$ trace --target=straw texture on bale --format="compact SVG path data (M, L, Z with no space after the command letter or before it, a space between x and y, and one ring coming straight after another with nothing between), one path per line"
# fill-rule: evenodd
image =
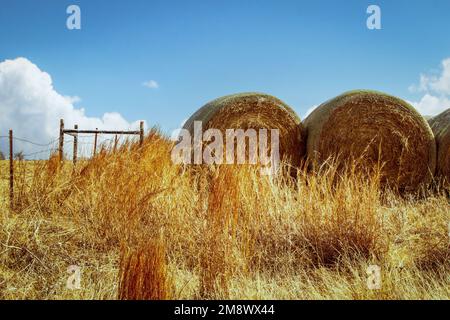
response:
M413 190L423 183L431 181L436 165L436 147L432 131L425 119L411 106L401 99L380 92L359 90L345 93L324 103L317 108L305 119L304 124L307 131L307 156L313 164L320 164L331 158L338 159L339 164L351 160L358 160L366 168L381 167L381 183L402 190Z
M437 174L440 176L446 178L450 183L450 109L447 110L429 120L428 121L435 136L437 148Z
M257 133L259 129L267 129L268 138L270 139L270 129L279 129L279 148L280 160L284 161L293 166L299 166L306 152L306 144L305 131L300 119L297 115L287 104L275 97L261 93L242 93L226 96L216 99L208 103L193 114L185 123L184 128L193 134L195 121L202 121L203 132L210 128L220 129L225 137L225 129L254 129Z

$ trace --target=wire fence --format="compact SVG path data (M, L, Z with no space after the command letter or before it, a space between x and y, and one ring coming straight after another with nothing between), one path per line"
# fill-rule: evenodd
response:
M53 154L57 154L59 146L60 140L59 138L53 138L47 143L36 142L25 138L12 136L12 138L14 151L12 152L13 160L27 161L48 160ZM88 159L94 157L95 134L78 135L77 149L78 147L78 154L84 159ZM115 143L117 148L125 141L127 141L124 136L117 136L113 138L106 139L100 135L97 135L98 140L97 151L104 147L113 147ZM8 149L9 137L10 136L0 135L0 148L1 156L0 160L10 160L10 153ZM10 172L4 169L0 171L0 180L10 180ZM74 138L68 138L64 140L64 144L69 145L74 143ZM69 149L69 152L65 154L67 158L71 158L73 150ZM17 146L17 142L21 142L21 145ZM31 150L30 152L24 152L24 150Z
M58 152L60 138L55 138L46 143L41 143L19 137L13 137L14 147L13 157L17 160L44 160L49 158L53 154ZM77 142L78 148L78 154L84 158L88 158L94 156L94 151L95 141L94 143L95 134L89 135L80 135ZM99 140L97 144L98 149L108 146L112 146L116 141L119 145L124 140L124 136L118 136L113 138L105 139L101 135L97 135ZM9 136L0 135L0 139L0 144L5 145L2 141L6 141L6 145L8 143ZM9 159L9 153L5 150L9 148L3 148L2 154L4 160ZM74 142L74 138L64 139L64 145L71 144ZM20 142L22 144L18 148L16 142ZM69 157L71 154L72 150L69 150ZM24 150L30 150L30 152L24 152Z
M78 154L85 159L95 156L97 151L109 146L116 150L120 141L124 135L139 135L139 142L142 147L144 136L144 121L140 122L140 131L120 131L82 130L78 130L78 125L74 125L75 129L64 129L64 122L61 118L60 123L60 133L59 137L55 137L46 143L38 142L22 137L15 137L11 129L8 136L0 135L0 149L2 160L9 159L9 170L0 170L0 180L9 179L9 188L10 208L13 209L14 205L14 167L17 160L21 161L40 160L45 160L50 158L52 154L58 155L61 162L65 159L64 149L64 145L73 143L72 156L74 166L76 165ZM114 138L108 139L103 139L103 135L114 135ZM1 152L5 140L8 147ZM66 139L66 135L72 136L72 138ZM125 141L129 141L128 137Z

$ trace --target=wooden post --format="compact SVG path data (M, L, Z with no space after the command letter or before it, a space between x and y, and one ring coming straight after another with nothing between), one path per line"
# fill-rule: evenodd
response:
M94 148L93 155L95 158L97 146L98 133L96 132L95 135L94 144ZM97 128L96 128L96 131L99 129Z
M77 159L78 140L78 133L74 133L73 136L74 136L73 153L73 164L76 165ZM74 125L74 129L77 130L78 130L78 125Z
M59 159L61 163L63 161L64 153L63 155L64 141L64 120L62 119L60 119L60 125L59 142Z
M113 152L115 153L117 149L118 141L118 137L119 136L115 135L114 144Z
M140 121L140 146L142 146L144 141L144 122L142 121Z
M10 159L10 182L9 187L10 195L10 208L13 209L14 205L14 165L13 146L13 130L9 130L9 146L10 150L9 155Z

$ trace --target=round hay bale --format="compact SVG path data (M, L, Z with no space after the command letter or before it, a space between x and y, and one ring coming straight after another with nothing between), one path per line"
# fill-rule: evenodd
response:
M253 129L259 132L259 129L267 129L269 139L271 129L279 129L279 150L280 160L285 162L293 166L299 166L303 160L306 150L306 141L304 133L304 129L300 119L295 112L287 104L275 97L261 93L241 93L227 96L216 99L208 103L197 111L188 119L183 128L188 130L192 134L194 131L194 121L202 121L203 132L211 128L219 129L225 137L225 133L226 129Z
M381 164L381 181L383 185L387 185L403 190L414 190L421 184L431 181L436 165L436 148L433 134L427 122L412 106L400 99L380 92L359 90L345 93L324 103L314 110L304 121L307 132L307 155L313 164L319 164L331 158L337 158L339 163L348 160L358 160L366 168L373 168Z
M450 183L450 109L449 109L436 116L432 118L428 121L435 136L437 148L437 175L446 178Z

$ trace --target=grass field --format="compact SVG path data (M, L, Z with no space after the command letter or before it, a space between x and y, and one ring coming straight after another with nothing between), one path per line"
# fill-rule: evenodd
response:
M174 165L170 158L171 143L154 131L149 134L142 149L127 144L115 153L102 151L91 161L80 162L74 170L70 161L60 167L57 160L16 163L15 210L9 211L7 180L8 162L1 162L0 269L0 299L167 299L213 298L226 299L450 299L450 243L449 236L450 204L444 190L430 187L415 195L400 196L389 190L381 191L376 176L366 177L350 171L340 175L331 167L318 174L300 172L297 179L260 177L256 168L224 166L218 169L186 168ZM67 288L68 268L71 264L81 267L81 288L74 290ZM379 289L369 289L367 268L374 265L381 269Z

